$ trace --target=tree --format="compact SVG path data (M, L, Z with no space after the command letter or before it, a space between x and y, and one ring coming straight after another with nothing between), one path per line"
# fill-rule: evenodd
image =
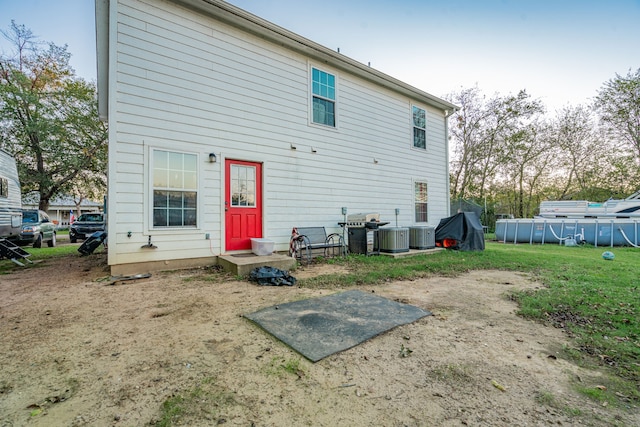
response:
M106 125L99 120L95 86L77 77L69 64L70 55L66 46L60 47L51 43L45 44L35 41L31 31L12 21L10 30L1 34L12 43L14 50L10 55L1 54L0 59L0 131L5 149L14 153L17 162L23 193L34 191L40 195L39 208L45 211L54 196L71 192L81 187L83 194L103 193L106 187L107 133Z
M452 198L473 198L482 200L491 199L499 192L502 199L510 195L509 204L513 210L523 211L525 202L525 183L530 165L526 162L532 162L538 159L538 149L527 146L536 142L536 147L540 145L537 128L531 124L536 122L535 118L543 113L544 109L540 101L532 99L524 90L515 95L502 96L498 95L488 99L481 95L477 87L462 91L449 97L453 102L461 107L453 117L450 132L453 152L451 164L451 188ZM504 192L505 180L512 184L516 181L517 191ZM542 175L539 171L534 175L536 182Z
M559 111L556 117L551 124L552 139L557 150L558 158L553 171L549 171L555 178L557 191L553 195L553 199L565 199L571 197L588 198L592 188L596 187L601 178L600 174L606 169L602 163L610 149L598 133L591 110L583 105L565 107Z
M594 104L600 115L601 122L613 137L617 138L621 142L628 144L636 153L640 161L640 68L634 72L630 70L625 77L616 74L615 78L606 82L598 93Z
M451 193L452 199L465 198L467 193L474 194L474 183L481 167L482 156L483 136L484 129L489 113L485 107L484 98L477 87L464 89L459 92L450 96L450 100L461 108L453 115L450 136L453 143L453 155L451 161Z

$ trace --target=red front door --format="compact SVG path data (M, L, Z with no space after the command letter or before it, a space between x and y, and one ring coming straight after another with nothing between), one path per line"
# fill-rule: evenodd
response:
M226 160L225 169L226 186L225 191L225 222L226 250L231 251L236 250L251 249L251 243L250 238L262 238L262 164L235 160Z

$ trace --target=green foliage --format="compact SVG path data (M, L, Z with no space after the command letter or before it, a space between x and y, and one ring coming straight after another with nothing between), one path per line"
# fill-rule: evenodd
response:
M638 190L636 186L640 179L640 74L639 69L624 76L619 75L604 84L596 99L595 106L568 106L550 115L539 100L522 91L516 95L503 96L498 93L490 97L483 95L478 87L463 89L448 96L449 100L461 108L451 117L449 129L452 153L450 164L450 191L452 200L460 198L473 200L487 206L489 212L513 214L517 217L530 217L537 214L537 208L542 200L587 200L603 202L612 197L623 198ZM483 224L493 226L492 218L484 218Z
M13 21L10 30L2 33L13 45L14 51L10 54L0 54L0 134L3 148L14 154L17 162L23 193L35 192L39 194L41 209L46 210L50 199L59 194L74 194L77 198L98 197L103 193L106 181L107 135L106 125L98 119L96 87L77 77L69 64L70 53L64 48L49 43L45 49L42 43L37 42L31 31Z
M637 159L640 159L640 68L634 72L630 70L625 77L617 74L614 78L606 82L600 90L596 98L595 105L600 114L601 120L606 126L607 131L619 141L626 144L636 151Z

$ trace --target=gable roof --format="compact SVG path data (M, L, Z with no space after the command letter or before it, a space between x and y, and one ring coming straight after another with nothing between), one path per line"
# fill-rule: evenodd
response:
M239 8L221 0L168 0L178 5L190 9L268 41L287 48L315 60L329 65L416 100L440 109L448 116L458 109L456 105L421 90L368 66L310 40ZM107 117L108 62L109 18L109 0L96 0L96 25L98 69L98 89L100 114L103 119Z
M76 203L73 196L67 195L57 195L52 199L50 200L49 205L51 207L76 207ZM22 200L23 205L38 206L40 199L40 194L34 191L23 195ZM102 208L104 203L91 200L87 199L83 199L80 203L80 207L95 207Z

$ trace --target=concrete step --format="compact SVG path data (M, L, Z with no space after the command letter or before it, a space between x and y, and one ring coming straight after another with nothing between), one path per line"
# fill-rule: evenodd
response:
M296 266L296 259L285 255L275 253L267 256L260 256L250 253L242 254L222 255L218 256L218 264L226 271L238 276L248 276L254 268L266 266L274 267L283 270L288 271Z

